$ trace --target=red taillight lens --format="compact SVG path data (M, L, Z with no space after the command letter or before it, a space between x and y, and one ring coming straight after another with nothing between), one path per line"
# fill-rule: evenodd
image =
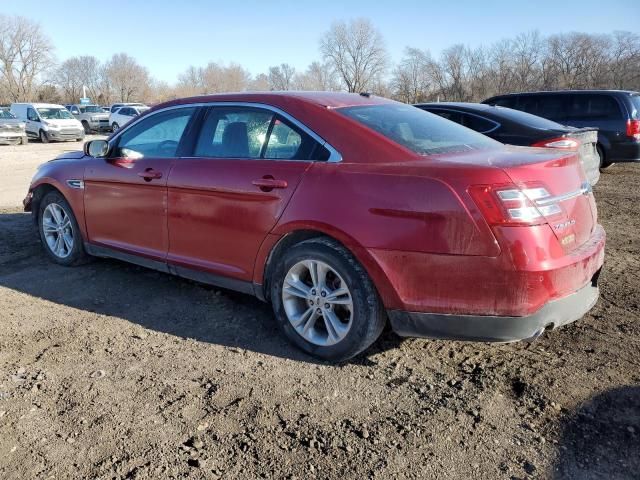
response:
M556 148L572 150L577 150L580 144L578 140L572 138L566 137L558 137L550 139L537 142L531 145L533 147Z
M640 120L634 119L632 120L628 120L627 125L627 129L626 134L629 138L630 137L637 139L640 139Z
M549 203L551 196L545 187L538 185L527 186L521 189L511 183L506 185L477 185L469 188L469 193L480 209L487 222L492 225L533 225L546 223L546 218L562 213L560 206L556 203Z

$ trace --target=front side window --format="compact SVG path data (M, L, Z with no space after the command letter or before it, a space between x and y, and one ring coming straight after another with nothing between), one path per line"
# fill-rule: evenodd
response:
M27 116L28 120L33 121L39 121L39 118L34 109L30 108L28 108L27 112Z
M190 107L170 110L153 115L143 120L124 131L118 140L114 155L118 157L131 158L135 159L148 157L161 158L175 158L179 144L195 108Z
M500 147L501 144L483 135L415 107L398 104L386 104L364 106L344 107L335 110L346 116L383 135L393 141L419 154L424 155L459 152Z
M37 108L38 113L42 119L47 120L69 119L73 119L73 117L67 109L62 107L58 108L54 107L47 108Z

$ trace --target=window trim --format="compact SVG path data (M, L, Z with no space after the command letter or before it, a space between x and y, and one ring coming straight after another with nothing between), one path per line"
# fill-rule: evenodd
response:
M296 161L337 163L342 161L342 155L334 147L304 124L286 112L277 107L259 102L250 102L214 101L212 102L188 103L183 103L166 107L141 115L128 123L124 128L118 130L116 134L109 139L109 151L117 143L120 136L139 122L157 114L171 110L182 108L193 108L200 109L208 107L241 107L256 108L268 110L282 117L301 130L330 152L330 157L326 160L292 160ZM183 158L202 158L200 157L180 157Z
M429 107L429 113L435 113L430 110L437 110L445 112L453 112L458 113L464 115L469 115L486 121L494 125L491 129L484 131L477 131L470 128L465 125L459 124L462 126L470 129L484 135L493 132L502 126L499 122L485 117L478 114L452 108L448 107Z

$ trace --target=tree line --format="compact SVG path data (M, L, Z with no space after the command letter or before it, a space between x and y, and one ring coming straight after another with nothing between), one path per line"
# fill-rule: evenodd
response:
M493 44L473 47L455 43L434 58L428 49L407 47L401 59L395 63L390 58L382 35L368 18L336 22L320 37L318 58L301 71L286 63L269 67L267 72L254 75L240 64L210 62L203 66L190 66L171 84L153 78L148 69L126 53L117 53L104 61L89 55L72 57L56 63L53 45L40 25L26 18L0 15L0 104L22 101L77 102L85 87L88 96L96 103L109 104L118 101L143 101L151 104L173 98L199 94L254 90L319 90L361 92L365 91L410 103L425 101L478 101L495 94L519 91L598 88L640 90L640 34L616 31L608 35L577 33L543 36L536 32L525 33Z

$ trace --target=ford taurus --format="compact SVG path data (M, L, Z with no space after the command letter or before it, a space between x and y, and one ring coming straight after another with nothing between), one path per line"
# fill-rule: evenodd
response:
M326 360L341 361L360 353L375 341L387 322L401 336L504 342L535 338L544 332L581 318L598 299L597 279L603 262L605 234L598 222L593 193L575 153L549 149L505 146L474 131L414 107L364 94L287 92L228 94L181 99L158 105L105 140L88 141L83 152L67 153L39 167L23 204L34 216L46 254L59 265L80 265L88 256L111 257L249 294L270 302L283 333L302 350Z

